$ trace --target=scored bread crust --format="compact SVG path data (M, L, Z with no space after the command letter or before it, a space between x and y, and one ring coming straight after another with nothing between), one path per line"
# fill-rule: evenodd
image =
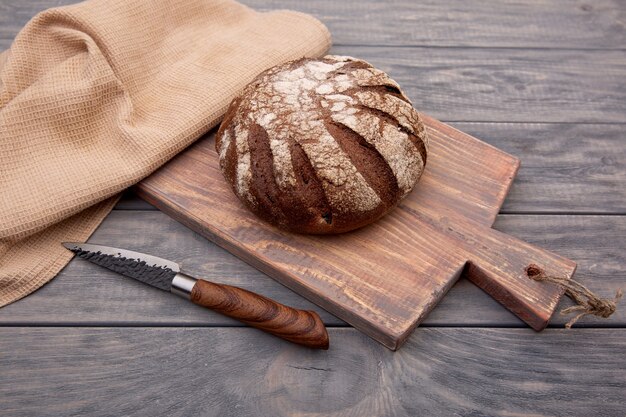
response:
M385 73L358 59L340 56L327 56L318 60L304 58L271 68L254 79L231 104L218 131L216 145L222 172L235 193L244 204L261 218L287 230L303 233L341 233L369 224L384 215L412 190L422 174L426 162L428 141L425 129L419 115L398 85Z

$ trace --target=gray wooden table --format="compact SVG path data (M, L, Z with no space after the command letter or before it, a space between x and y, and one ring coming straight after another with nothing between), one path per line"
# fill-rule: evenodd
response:
M294 306L318 310L330 328L331 350L323 352L305 350L84 262L71 262L57 278L28 298L0 310L0 416L89 415L326 416L493 416L625 416L626 408L626 302L609 321L586 317L572 330L562 329L566 319L557 315L547 330L537 334L463 278L399 351L393 353L135 197L130 191L96 232L91 241L153 253L182 261L191 272L218 281L247 288ZM622 0L484 1L329 1L244 0L257 9L290 8L314 14L327 24L334 37L333 53L358 56L389 72L405 89L417 108L521 158L522 168L494 227L578 261L577 279L607 297L626 284L626 2ZM73 0L0 0L0 48L7 48L20 28L38 11Z

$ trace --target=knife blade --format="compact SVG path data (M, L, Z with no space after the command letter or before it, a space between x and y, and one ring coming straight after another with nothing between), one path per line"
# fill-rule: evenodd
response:
M158 257L134 251L94 244L71 242L64 242L64 246L78 257L115 272L162 290L170 292L192 301L194 303L211 309L294 343L317 349L328 349L329 341L325 326L316 312L301 310L286 306L268 298L241 288L199 279L183 273L178 263Z

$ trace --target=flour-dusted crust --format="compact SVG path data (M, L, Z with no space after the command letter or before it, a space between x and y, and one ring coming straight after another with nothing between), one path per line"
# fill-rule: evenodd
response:
M216 146L222 171L239 199L261 218L291 231L306 233L339 233L355 229L375 221L386 213L411 191L423 172L426 161L428 139L420 117L400 88L388 75L362 60L340 56L327 56L319 60L302 59L274 67L261 74L233 101L217 134Z

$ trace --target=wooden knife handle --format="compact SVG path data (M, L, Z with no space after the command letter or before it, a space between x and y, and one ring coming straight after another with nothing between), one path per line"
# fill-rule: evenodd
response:
M316 312L295 309L284 305L258 294L237 287L219 284L199 279L192 288L190 298L193 303L203 306L294 343L316 349L329 349L329 338L324 324Z

